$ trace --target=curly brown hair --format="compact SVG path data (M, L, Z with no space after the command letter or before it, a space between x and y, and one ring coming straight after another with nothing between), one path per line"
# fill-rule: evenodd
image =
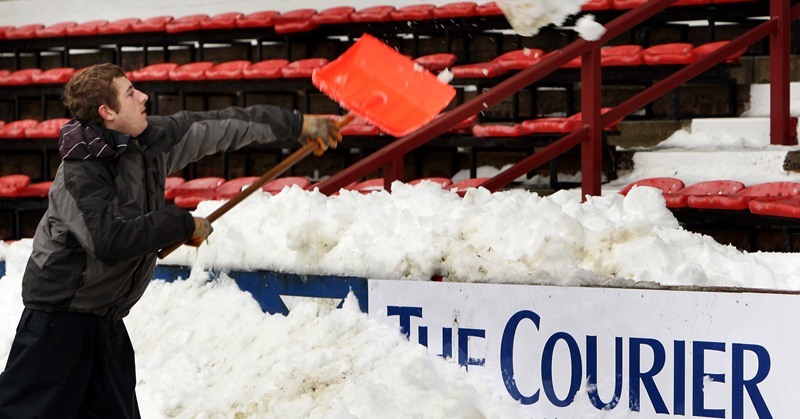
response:
M103 120L97 109L104 103L114 111L119 111L119 102L113 80L119 77L125 77L125 73L119 65L108 63L89 66L77 74L66 84L62 101L75 118L80 121L94 122L102 126Z

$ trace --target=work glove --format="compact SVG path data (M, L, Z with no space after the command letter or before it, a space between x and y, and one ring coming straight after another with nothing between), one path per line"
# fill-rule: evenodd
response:
M298 140L303 145L312 142L316 144L313 152L316 156L320 156L329 148L337 148L338 144L342 139L338 124L334 121L322 116L305 114L303 120L302 130Z
M204 242L213 231L213 229L210 222L205 218L194 217L194 232L191 238L185 243L192 246L198 247Z

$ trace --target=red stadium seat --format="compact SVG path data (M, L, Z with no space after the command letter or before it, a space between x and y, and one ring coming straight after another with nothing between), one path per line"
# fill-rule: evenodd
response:
M23 120L19 120L6 123L0 126L0 138L14 139L18 139L25 138L25 133L26 129L36 126L39 122L33 119L25 119Z
M37 38L62 37L66 35L67 28L76 26L78 22L72 21L62 22L46 26L35 30L35 34Z
M216 188L226 182L226 179L219 177L202 177L187 181L171 188L173 197L184 195L199 195L207 193L209 194Z
M192 31L196 31L200 29L200 22L209 18L208 14L191 14L193 15L182 16L171 21L166 24L165 29L167 33L176 33Z
M609 131L614 131L618 130L618 126L619 122L621 122L623 118L611 122L611 124L605 127L604 126L604 130ZM582 121L582 113L578 112L567 118L576 121L579 125ZM601 114L604 114L612 108L601 108Z
M492 62L496 63L506 70L522 70L540 61L544 54L544 50L533 48L525 48L508 52L501 55L492 60Z
M168 63L163 63L153 64L134 71L129 76L130 81L162 81L169 80L170 72L176 69L179 65L175 63L166 62Z
M433 18L433 11L436 6L432 4L416 4L398 8L391 12L391 19L397 21L429 20Z
M580 126L580 121L568 117L548 117L544 118L538 118L531 120L526 120L521 123L522 127L529 133L534 134L551 134L568 133L574 130Z
M47 181L45 182L33 183L19 189L12 195L16 198L43 198L47 196L51 187L53 183L52 181Z
M635 186L646 186L660 189L664 193L673 193L685 188L684 182L677 178L665 177L657 177L655 178L650 178L638 180L629 184L619 192L621 195L625 195Z
M698 46L693 49L693 53L696 60L731 42L729 41L719 41L704 44ZM730 55L725 59L725 63L732 64L739 64L739 58L746 52L747 48L744 48Z
M455 66L450 70L455 78L494 78L506 74L508 71L495 62L483 62L481 63L469 64L465 65Z
M447 130L446 133L453 134L466 134L472 132L472 128L478 118L477 114L469 117L456 124ZM445 114L441 114L435 118L439 118Z
M61 127L71 120L68 118L56 118L42 121L31 127L25 129L25 138L51 138L53 139L58 138Z
M413 180L407 183L410 185L417 185L425 181L437 184L443 189L446 189L452 185L453 183L451 179L443 177L427 177Z
M232 179L227 181L213 190L213 194L212 195L213 199L230 199L260 178L256 176L251 176L249 177L241 177Z
M374 178L346 186L344 189L359 192L363 194L368 194L372 192L384 190L384 178Z
M478 5L474 2L456 2L454 3L444 4L433 9L432 13L435 18L467 18L476 16L475 10Z
M38 74L43 71L39 69L32 68L28 69L18 70L13 72L1 78L0 79L0 85L10 86L11 85L26 85L34 83L32 82L33 75Z
M278 178L268 182L262 186L262 190L273 195L277 194L282 191L286 187L290 187L295 185L302 189L308 188L311 184L311 182L308 178L299 176L289 176L287 177Z
M15 197L16 193L30 184L31 180L29 176L22 174L13 174L11 175L0 176L0 197Z
M796 182L768 182L750 186L743 189L732 195L722 195L692 196L688 198L688 204L690 208L702 209L745 210L749 208L749 202L754 199L758 199L762 202L775 201L785 198L800 195L800 183Z
M133 32L133 26L142 20L138 18L124 18L118 20L112 21L105 25L98 27L98 35L119 34L124 34Z
M93 36L98 34L99 28L108 24L108 20L95 20L84 22L72 27L67 28L66 32L67 36Z
M42 24L30 24L17 27L11 27L5 31L5 39L31 39L36 37L36 31L44 28L46 26Z
M200 21L200 29L204 30L227 29L237 28L237 20L244 16L242 13L236 12L228 12L211 16L207 19Z
M800 197L797 196L793 197L785 198L774 200L764 200L757 198L750 201L749 200L748 207L751 213L762 215L789 218L800 218Z
M205 80L205 71L214 66L214 63L209 61L202 61L200 62L195 62L182 65L174 69L169 72L169 79L173 81L196 81Z
M305 32L310 31L316 29L319 25L313 22L310 19L306 21L294 22L280 24L276 24L274 28L276 34L287 34L292 33Z
M0 26L0 39L6 39L5 36L6 32L9 30L15 28L12 26L8 26Z
M439 72L451 66L456 62L457 58L454 54L448 53L437 53L435 54L425 55L414 59L414 62L434 73Z
M643 59L645 64L650 65L682 65L689 64L695 61L693 50L693 45L688 43L668 43L654 46L647 48L643 52Z
M745 185L739 181L723 180L715 180L696 183L686 187L676 192L663 193L668 208L685 208L689 206L688 201L691 196L727 195L732 195L745 188Z
M350 15L351 22L384 22L392 20L391 13L396 10L395 6L389 5L380 5L363 8Z
M613 0L589 0L581 6L581 11L593 11L614 10L614 4Z
M643 47L639 45L619 45L615 46L605 46L601 48L601 66L636 66L644 64L643 53Z
M479 5L475 9L476 16L490 16L503 15L502 10L498 7L494 1Z
M303 59L292 62L282 69L281 71L284 78L310 78L315 69L323 66L328 63L328 60L323 58L311 58L307 59Z
M174 188L186 182L184 178L175 176L171 177L167 177L165 181L165 199L170 201L174 199L175 194L174 193Z
M34 84L60 84L68 82L76 73L76 69L69 67L64 67L62 68L55 68L46 70L40 73L35 73L31 75L31 82Z
M303 9L291 10L273 17L273 20L276 25L281 24L293 23L307 21L314 15L317 13L316 9L305 8Z
M255 63L245 67L242 71L243 77L246 79L266 79L283 78L282 69L286 67L289 63L289 60L279 59L272 59Z
M371 124L366 120L360 117L356 117L353 121L341 128L340 132L343 136L347 137L352 136L376 136L381 134L381 131L375 126Z
M348 23L351 21L350 17L355 11L355 7L345 6L339 6L326 9L319 12L312 16L311 16L310 20L314 25Z
M253 64L246 60L236 60L220 63L210 68L205 71L205 78L208 80L226 80L239 79L243 78L243 69Z
M513 137L517 137L530 134L530 132L521 124L478 124L472 127L473 134L477 137L504 137L508 138Z
M456 192L460 196L464 196L469 189L479 187L489 179L488 177L480 177L476 178L471 178L456 182L455 182L446 189Z
M133 32L160 32L165 31L166 25L174 19L172 16L158 16L154 17L148 18L135 23L131 26Z
M1 71L0 69L0 79L7 76L11 74L11 71L2 69Z
M236 19L236 26L240 28L261 28L272 27L275 25L274 18L280 14L278 11L270 10L263 11L247 14Z

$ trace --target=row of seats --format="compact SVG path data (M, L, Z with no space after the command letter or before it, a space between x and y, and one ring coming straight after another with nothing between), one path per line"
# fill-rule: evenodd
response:
M724 210L741 211L748 210L754 214L791 218L800 218L800 182L769 182L746 186L742 182L730 180L717 180L701 182L686 186L680 179L668 177L658 177L639 180L631 183L621 190L621 194L625 195L635 186L647 186L656 188L661 190L668 208L674 209L687 208L702 210Z
M270 59L254 63L247 60L236 60L219 63L208 61L194 62L181 65L170 62L154 64L127 73L128 78L135 82L158 81L188 81L291 78L310 78L314 70L328 63L326 58L308 58L290 62L284 59ZM729 41L719 41L701 45L696 47L689 43L674 43L657 45L647 48L637 45L604 46L601 50L601 65L605 67L624 66L687 65L725 45ZM491 78L503 75L511 71L524 69L534 64L555 51L548 53L540 49L525 48L505 53L488 62L453 66L458 58L452 53L439 53L417 57L414 62L434 73L451 67L454 78ZM32 84L54 84L67 82L78 70L71 68L56 68L45 70L30 68L12 72L8 70L0 70L0 86L16 86ZM741 50L727 58L727 63L736 63L745 50ZM579 57L562 66L564 68L579 68L581 64Z
M293 10L282 13L270 10L247 14L231 12L210 16L206 14L194 14L175 18L171 16L158 16L146 19L126 18L113 21L93 20L81 23L72 21L62 22L46 26L42 24L32 24L15 27L10 26L0 27L0 39L22 39L104 35L155 32L178 33L205 30L218 30L242 28L273 28L277 34L282 34L309 31L328 24L369 23L399 21L421 21L435 19L469 18L502 15L501 11L493 1L480 4L473 2L455 2L446 5L419 4L400 7L389 5L370 6L359 10L350 6L341 6L320 10L306 8ZM582 11L627 10L643 4L647 0L590 0L582 6ZM678 0L672 6L705 6L716 4L739 2L752 2L756 0Z
M61 127L70 120L67 118L55 118L50 120L39 121L32 119L26 119L14 121L6 123L0 120L0 139L21 139L26 138L31 139L48 138L53 139L58 137Z
M726 44L730 41L718 41L696 46L690 43L671 43L656 45L646 48L639 45L627 45L605 46L601 48L600 53L601 66L606 67L652 66L667 65L688 65L711 53ZM526 48L505 53L490 61L485 62L454 66L451 70L455 78L492 78L504 75L510 71L524 69L535 64L551 54L557 53L557 50L547 53L540 49ZM743 49L727 57L726 63L738 63L739 58L747 49ZM581 68L581 56L561 66L564 68Z

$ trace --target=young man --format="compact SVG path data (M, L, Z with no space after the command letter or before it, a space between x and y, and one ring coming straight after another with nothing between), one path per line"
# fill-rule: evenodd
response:
M289 139L315 142L317 155L342 141L337 125L326 118L301 114L273 106L234 107L208 112L180 112L171 116L146 116L147 95L135 89L119 66L101 63L77 74L65 87L64 102L75 118L62 128L59 140L62 161L49 194L49 206L36 231L31 255L23 277L22 292L24 308L5 370L0 376L0 419L47 418L138 418L134 351L122 320L146 290L154 269L158 250L188 239L197 246L213 231L208 222L174 206L164 205L165 176L208 154L253 144Z

